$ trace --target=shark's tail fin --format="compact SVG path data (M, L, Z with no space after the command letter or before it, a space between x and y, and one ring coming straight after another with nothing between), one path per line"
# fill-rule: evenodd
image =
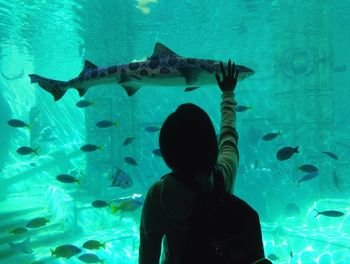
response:
M59 81L46 78L34 74L30 74L29 76L31 80L31 83L38 83L40 87L47 91L53 95L55 101L59 100L65 93L66 91L65 85L66 87L66 82L64 81Z

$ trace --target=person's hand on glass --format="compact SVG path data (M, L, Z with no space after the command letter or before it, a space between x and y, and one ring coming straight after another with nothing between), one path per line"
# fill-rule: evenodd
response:
M221 81L218 73L215 74L217 82L222 92L229 91L234 91L237 84L239 70L236 68L235 62L231 64L231 60L229 60L228 65L227 71L227 75L223 64L221 61L220 64L221 70L223 77Z

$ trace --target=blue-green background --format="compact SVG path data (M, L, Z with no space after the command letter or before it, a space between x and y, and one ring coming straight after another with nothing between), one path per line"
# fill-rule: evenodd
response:
M259 212L266 256L273 254L279 258L273 263L329 263L350 264L350 128L349 83L350 35L348 30L350 1L252 0L227 1L217 0L194 0L190 1L160 0L156 3L141 3L131 0L7 0L0 0L0 7L0 239L0 263L81 263L77 255L68 260L51 257L50 250L62 244L71 244L81 247L84 242L92 238L107 243L106 248L93 252L107 263L137 263L138 256L140 208L135 211L112 214L110 208L97 209L91 206L91 202L98 199L108 201L137 194L145 195L149 186L169 171L162 159L152 154L152 150L158 148L158 133L147 133L144 128L148 126L160 126L167 116L181 103L190 102L197 104L209 113L218 132L220 121L220 90L214 85L185 94L182 87L145 87L130 98L118 84L91 88L85 98L96 102L96 106L83 110L74 105L80 98L75 90L69 90L60 101L54 102L52 96L37 86L30 83L29 74L33 73L59 80L68 80L79 75L85 58L102 67L144 59L152 54L155 43L160 42L183 56L227 61L228 58L255 70L256 74L238 84L236 94L237 104L251 106L249 111L237 113L237 129L239 133L240 162L235 193ZM133 177L133 186L127 189L107 188L116 166L121 168ZM31 230L24 235L14 235L8 232L13 228L23 226L34 217L46 217L51 220L46 226ZM316 178L298 185L297 181L304 175L297 167L307 163L316 165L321 171ZM285 146L300 146L300 152L287 161L280 162L275 158L277 150ZM15 253L8 244L22 242L27 236L31 237L33 254ZM60 183L54 178L61 173L74 173L81 178L81 186ZM21 156L15 152L19 146L40 147L39 155ZM8 126L7 121L13 117L32 124L32 129L18 129ZM118 120L120 126L102 130L96 128L95 123L102 119ZM82 153L79 149L86 142L105 146L103 150L88 154ZM57 139L52 141L38 141L39 133L48 126ZM342 217L315 216L315 210L336 210L345 213ZM269 142L260 140L264 134L281 130L282 135ZM135 142L126 147L121 144L128 136L136 136ZM127 155L135 158L139 165L132 166L123 160ZM321 151L332 151L338 155L339 160L333 160ZM148 13L136 6L150 7Z

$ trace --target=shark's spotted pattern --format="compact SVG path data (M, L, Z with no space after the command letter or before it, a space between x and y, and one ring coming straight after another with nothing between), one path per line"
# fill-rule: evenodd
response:
M37 82L43 89L51 93L54 97L55 101L59 100L69 88L74 88L78 91L80 96L84 96L89 88L96 85L111 83L119 83L125 90L130 97L137 92L141 86L153 85L164 86L189 86L184 91L192 91L203 85L216 83L214 73L222 72L218 61L208 59L186 58L177 54L162 44L156 43L153 54L144 61L137 61L122 65L116 65L104 68L100 68L89 61L85 61L84 68L78 77L65 82L48 79L34 74L29 75L33 84ZM243 66L236 65L239 72L238 79L242 80L254 73L254 71Z
M159 72L162 74L166 74L170 73L170 70L168 68L164 67L162 67Z
M177 63L177 59L176 56L170 56L168 62L169 65L172 66L176 64Z
M151 59L148 64L150 68L150 69L154 69L158 67L160 63L158 58L154 59Z
M142 69L140 72L141 76L147 76L148 75L148 71L146 69Z
M187 62L190 64L195 64L196 63L196 59L192 58L187 58Z
M112 67L108 67L107 72L110 76L111 75L117 72L117 66L110 66Z
M129 64L129 69L132 70L137 70L139 67L139 63L138 62L134 62Z

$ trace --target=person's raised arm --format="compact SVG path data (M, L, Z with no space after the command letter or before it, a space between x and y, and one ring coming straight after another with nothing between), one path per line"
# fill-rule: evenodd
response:
M221 120L219 144L218 166L223 176L226 191L231 192L234 188L238 164L239 156L237 145L238 139L238 134L236 130L236 111L237 103L234 98L234 91L237 84L238 72L234 63L231 64L231 60L229 60L227 70L227 75L223 63L220 62L221 71L223 76L222 81L218 73L216 73L217 82L222 92L221 111Z

